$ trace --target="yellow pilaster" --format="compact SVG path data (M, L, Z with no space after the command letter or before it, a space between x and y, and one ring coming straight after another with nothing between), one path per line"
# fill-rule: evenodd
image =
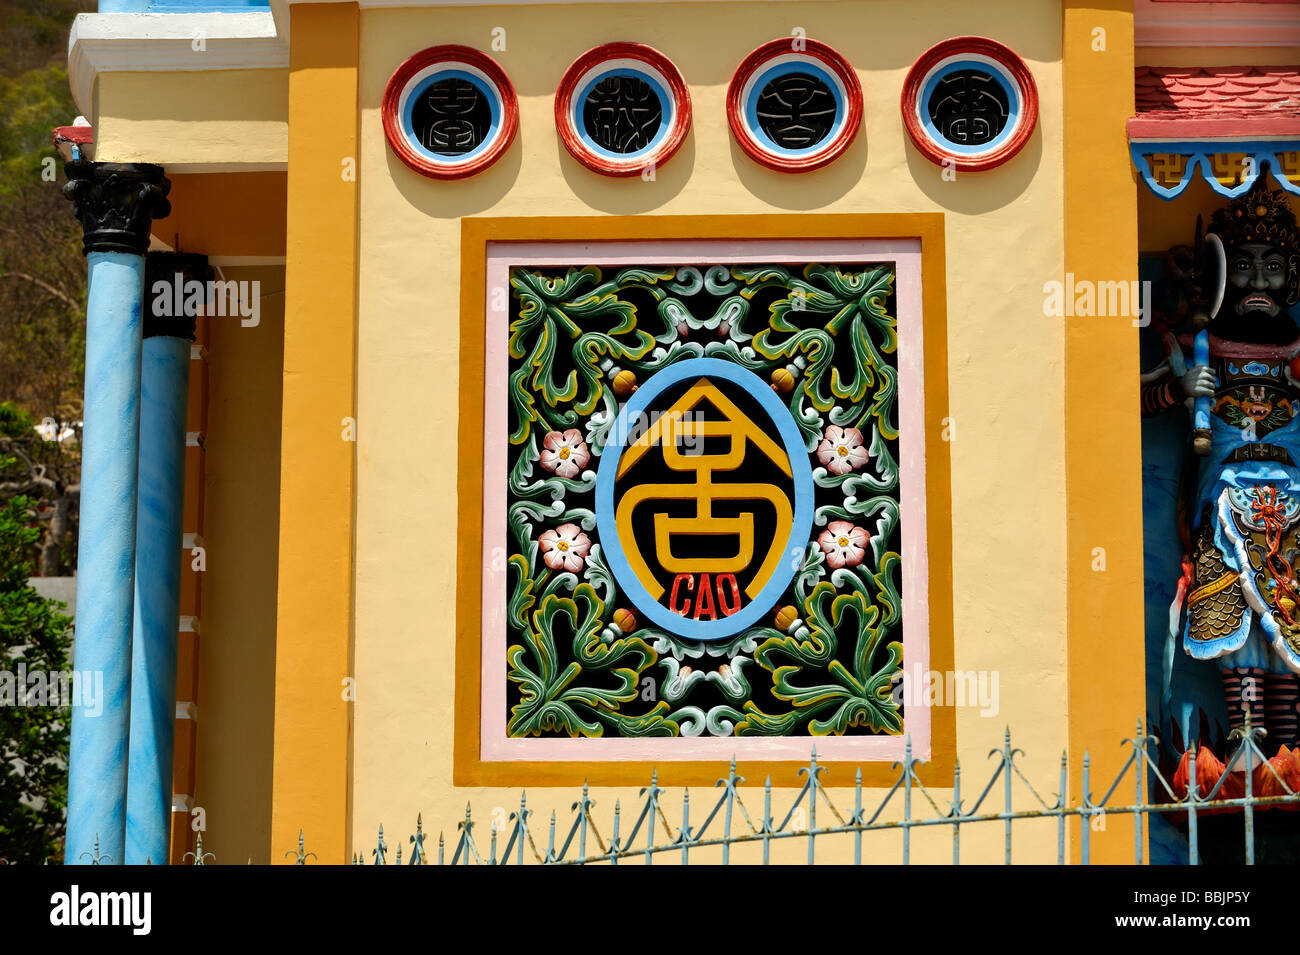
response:
M344 428L354 414L358 213L354 162L357 155L359 14L357 3L293 4L290 49L285 320L271 859L284 861L283 852L295 845L300 827L321 861L338 862L347 857L349 831L351 710L344 693L351 670L353 585L354 447Z
M1145 712L1144 685L1143 576L1138 331L1130 317L1068 317L1066 321L1066 429L1070 803L1080 802L1083 751L1090 750L1092 799L1100 800L1127 756L1119 741L1134 736L1136 722ZM1136 186L1128 158L1125 122L1134 110L1133 0L1064 0L1063 30L1065 225L1065 268L1077 281L1135 281L1138 259ZM1091 835L1091 862L1133 862L1134 844L1132 817L1109 816ZM1134 797L1131 774L1112 797L1112 804L1123 805ZM1071 838L1077 860L1080 842L1077 821Z

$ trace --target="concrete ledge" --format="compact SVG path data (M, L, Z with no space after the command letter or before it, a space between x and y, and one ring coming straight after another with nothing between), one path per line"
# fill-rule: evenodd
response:
M288 43L277 32L274 15L268 11L243 13L125 13L79 14L74 21L69 40L69 77L74 99L81 113L89 117L93 113L95 84L98 74L105 71L142 72L288 68Z

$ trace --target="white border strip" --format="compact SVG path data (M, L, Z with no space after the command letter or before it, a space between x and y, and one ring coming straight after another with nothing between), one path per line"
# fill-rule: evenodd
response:
M488 243L485 302L509 301L496 290L509 290L509 267L584 264L716 264L772 262L895 263L899 340L899 403L904 640L905 665L927 672L930 664L928 578L925 494L926 483L923 326L920 242L914 239L868 240L774 240L608 241L548 243L498 242ZM815 745L820 758L877 762L903 758L905 736L785 737L774 738L700 737L667 740L608 738L548 739L506 737L506 588L509 573L500 561L484 559L482 569L480 759L489 762L556 760L614 762L628 760L672 762L737 758L748 760L805 760ZM483 538L486 554L506 541L507 398L503 391L485 396ZM508 310L490 310L485 317L485 381L503 389L508 377L507 334ZM927 706L912 705L906 719L915 759L931 759L931 713Z

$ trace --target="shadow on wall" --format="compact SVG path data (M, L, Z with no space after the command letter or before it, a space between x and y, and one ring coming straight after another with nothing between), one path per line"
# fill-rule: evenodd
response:
M977 215L1008 206L1024 193L1038 173L1043 154L1042 115L1039 124L1020 152L1001 166L978 172L949 171L931 162L918 150L904 132L905 145L909 173L919 189L933 202L945 209L962 215Z

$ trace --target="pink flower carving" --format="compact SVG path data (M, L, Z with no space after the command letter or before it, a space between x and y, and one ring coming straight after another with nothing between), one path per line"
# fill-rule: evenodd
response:
M832 425L826 429L823 440L817 448L818 459L834 474L842 475L862 466L868 461L868 452L863 446L863 435L857 428L843 428Z
M589 449L578 429L569 429L562 433L555 431L548 432L543 441L543 449L540 456L540 463L543 468L564 478L571 478L577 476L590 459Z
M865 553L865 549L871 538L867 531L846 521L833 521L818 538L818 544L826 555L827 564L834 569L845 567L855 567L862 563Z
M580 571L584 565L585 559L591 545L590 539L576 524L568 523L544 532L539 539L545 563L551 570Z

